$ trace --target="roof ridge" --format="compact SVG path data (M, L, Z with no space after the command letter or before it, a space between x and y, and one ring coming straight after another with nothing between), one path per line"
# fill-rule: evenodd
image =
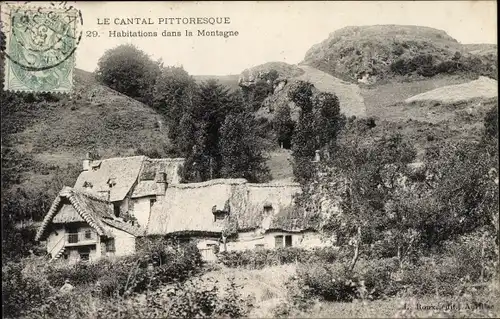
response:
M243 178L235 178L231 179L214 179L202 182L193 183L189 183L173 184L168 187L171 188L181 188L185 189L194 188L198 188L210 186L215 185L239 185L248 184L247 180Z
M105 203L109 203L109 200L106 199L102 197L99 197L98 194L96 194L81 190L72 189L72 192L78 194L80 194L88 198L99 201Z
M138 158L142 158L143 160L148 158L150 158L144 155L135 155L133 156L117 157L113 157L109 158L99 159L99 161L117 160L130 159Z

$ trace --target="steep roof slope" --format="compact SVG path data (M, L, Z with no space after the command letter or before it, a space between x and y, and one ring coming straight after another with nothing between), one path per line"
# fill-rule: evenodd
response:
M74 188L78 190L90 190L97 193L109 191L109 201L119 201L123 200L137 180L143 163L146 157L142 156L133 156L135 157L114 158L103 160L93 164L91 168L87 171L82 172L75 183Z
M115 219L113 215L108 201L104 199L89 193L75 190L69 187L64 187L54 201L51 207L45 216L39 228L35 237L37 241L44 239L50 223L55 221L60 222L65 222L62 220L54 220L59 215L60 209L65 203L72 205L77 214L86 222L97 231L98 235L113 236L107 230L105 224L125 231L135 236L143 236L144 230L139 227L133 226L120 220Z

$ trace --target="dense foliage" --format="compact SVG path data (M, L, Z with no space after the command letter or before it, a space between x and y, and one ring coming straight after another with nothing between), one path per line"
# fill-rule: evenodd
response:
M154 240L154 241L147 240L136 255L119 258L115 260L103 260L93 263L79 263L72 265L47 264L45 260L38 257L26 260L20 263L9 263L2 267L3 274L2 280L5 314L10 317L25 313L41 311L46 308L34 309L49 303L54 302L63 297L53 296L66 279L77 288L92 287L92 294L100 298L120 298L150 290L155 290L164 285L176 282L182 282L199 272L202 266L201 256L196 246L189 244L180 244L175 241ZM47 307L46 311L51 311L51 307Z
M152 90L160 71L161 63L152 61L147 54L130 44L124 44L106 51L103 56L99 59L96 74L97 79L104 84L117 91L150 105L152 101Z
M181 120L180 136L189 138L182 139L182 146L187 149L183 174L186 181L194 182L217 178L243 177L253 181L265 181L269 176L267 167L265 166L262 147L259 143L258 126L253 114L249 110L240 94L229 90L213 80L202 83L199 87L196 103L184 110L184 114Z
M300 110L299 120L293 132L292 141L292 149L294 161L294 176L299 182L303 183L311 179L313 175L313 161L317 151L324 149L328 152L335 143L338 134L344 124L344 117L340 112L340 107L338 98L334 95L330 93L322 93L314 94L313 90L314 86L310 83L299 80L289 92L289 97L297 106Z
M219 262L228 267L243 267L251 269L259 269L268 266L296 263L307 263L314 262L333 263L338 261L342 255L338 250L333 247L318 248L309 250L291 247L286 248L236 251L223 252L218 255Z

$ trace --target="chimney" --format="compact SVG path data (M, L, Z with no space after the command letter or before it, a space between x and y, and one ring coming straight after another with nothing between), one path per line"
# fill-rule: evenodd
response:
M83 171L87 171L91 168L90 167L92 161L91 158L92 154L89 152L87 152L85 159L83 161Z
M158 172L155 179L156 181L156 195L159 196L164 196L166 192L167 186L167 182L166 173L162 172Z

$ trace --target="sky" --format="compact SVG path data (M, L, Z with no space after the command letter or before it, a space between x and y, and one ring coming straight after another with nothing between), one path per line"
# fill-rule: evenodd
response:
M267 62L280 61L294 64L300 62L309 48L327 38L330 33L343 27L357 25L398 24L427 26L443 30L462 43L497 43L497 14L495 1L425 1L356 2L352 1L330 2L147 2L85 2L69 3L82 12L84 36L78 46L76 67L89 71L94 71L98 61L105 51L124 43L132 43L155 59L162 59L165 65L183 66L191 75L217 75L238 74L247 68ZM231 30L240 32L237 37L203 37L109 38L109 30L150 31L184 31L186 28L194 32L198 29L215 30ZM177 17L230 17L230 24L218 25L114 25L114 18L150 18L157 23L158 18ZM99 37L86 37L87 31L99 31ZM111 25L98 25L98 18L101 22L106 18L110 19Z

